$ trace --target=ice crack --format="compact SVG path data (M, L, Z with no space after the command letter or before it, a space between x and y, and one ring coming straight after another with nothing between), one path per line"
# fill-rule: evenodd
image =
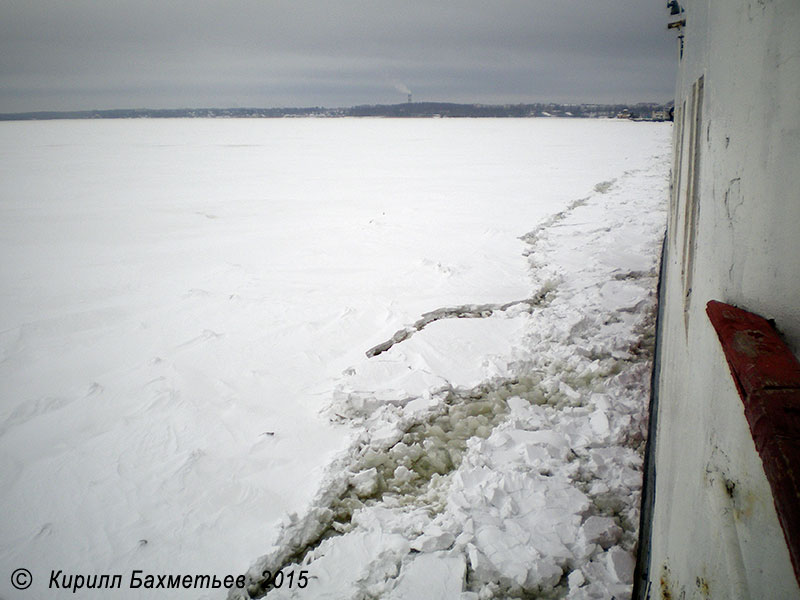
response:
M515 306L527 305L529 311L543 303L552 290L546 287L534 297L505 303L467 304L454 307L444 307L423 314L413 325L400 329L389 339L367 350L366 357L371 358L385 352L398 343L404 341L423 329L431 323L439 320L451 318L487 318L498 312L504 312Z

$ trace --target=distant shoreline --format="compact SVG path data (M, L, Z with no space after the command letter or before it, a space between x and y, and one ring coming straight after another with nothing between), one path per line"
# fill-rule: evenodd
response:
M569 104L549 103L497 105L444 103L440 102L410 102L390 105L365 105L343 108L308 107L304 108L192 108L170 109L121 109L66 111L37 111L14 113L0 113L0 121L76 119L184 118L271 118L304 117L327 118L357 117L426 118L516 118L541 117L590 118L624 118L636 120L659 121L671 121L671 104L644 103L630 104Z

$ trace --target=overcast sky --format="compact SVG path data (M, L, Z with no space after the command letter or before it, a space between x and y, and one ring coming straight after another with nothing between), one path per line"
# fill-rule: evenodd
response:
M0 0L0 112L119 108L336 106L404 102L409 89L415 101L518 103L545 101L606 102L668 101L673 95L676 59L675 36L667 31L665 0L44 0Z

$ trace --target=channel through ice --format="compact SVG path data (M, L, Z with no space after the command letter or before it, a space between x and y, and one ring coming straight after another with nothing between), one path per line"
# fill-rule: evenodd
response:
M34 576L25 598L98 597L98 590L48 590L49 572L247 574L247 586L228 597L366 599L627 598L631 591L654 328L657 267L665 222L671 126L608 120L515 119L415 120L360 119L198 120L0 122L0 382L0 598L15 598L7 574L24 565ZM308 586L275 585L262 572L307 572ZM169 598L224 598L225 591L169 590ZM103 590L103 598L152 598L154 590Z

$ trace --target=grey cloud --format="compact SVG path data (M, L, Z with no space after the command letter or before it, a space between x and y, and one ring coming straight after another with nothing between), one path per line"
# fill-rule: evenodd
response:
M1 1L0 8L0 111L150 106L219 106L231 101L239 105L327 105L403 101L399 87L408 86L419 99L487 102L649 100L667 100L671 95L674 77L674 37L666 31L666 12L660 4L633 0L612 0L393 1L176 0L169 2L115 0L56 2L41 0Z

